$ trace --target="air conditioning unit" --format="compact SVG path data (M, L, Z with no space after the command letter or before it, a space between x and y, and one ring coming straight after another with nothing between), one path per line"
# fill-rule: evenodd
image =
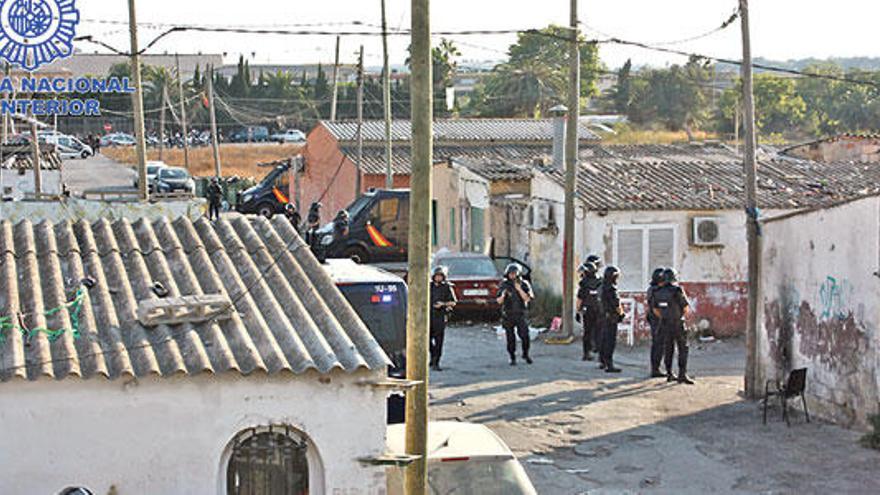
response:
M723 245L722 238L722 219L717 217L697 217L693 219L693 245L706 247Z

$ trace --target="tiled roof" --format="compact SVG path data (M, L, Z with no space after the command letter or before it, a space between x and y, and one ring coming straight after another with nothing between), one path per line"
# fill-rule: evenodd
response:
M845 133L837 135L831 136L815 140L799 143L785 147L781 152L785 154L800 148L807 147L824 143L831 143L839 141L880 141L880 133Z
M523 144L508 144L504 145L484 145L476 147L460 146L434 146L434 159L438 161L444 161L449 159L464 160L477 163L494 162L501 160L516 160L522 162L529 162L552 154L552 148L548 146ZM364 147L362 165L363 173L370 175L385 175L386 159L384 147ZM393 171L397 175L408 175L411 170L411 148L407 145L398 145L393 147L392 160ZM356 146L342 146L342 150L352 161L356 161L357 151ZM510 166L517 169L523 167L516 165ZM480 174L479 169L474 171Z
M442 119L433 121L434 139L437 144L487 142L525 143L552 142L554 134L552 119ZM324 126L339 142L352 143L357 140L357 123L349 121L322 121L319 125ZM382 142L385 138L384 121L372 120L363 123L362 134L365 142ZM411 121L395 120L392 124L392 140L396 142L409 142L411 138ZM587 121L580 124L580 140L597 141L601 139L590 130Z
M578 194L590 209L627 210L689 209L738 209L744 206L744 175L742 159L733 150L727 158L714 145L683 156L680 147L664 147L650 146L631 146L625 147L603 146L596 149L593 156L583 158L578 176ZM762 156L759 160L758 202L761 207L786 209L822 205L848 198L880 191L880 168L866 164L844 163L821 163L784 157ZM545 172L559 184L565 184L562 172L545 168Z
M384 369L389 360L286 220L233 217L212 224L204 219L116 221L40 223L0 221L0 317L12 316L11 322L20 328L65 330L54 343L41 331L26 337L17 329L4 328L0 349L0 380L79 377L166 376L232 372L244 374L343 370ZM138 322L137 312L139 301L160 299L150 287L157 281L162 284L171 298L190 295L221 294L235 306L229 319L147 327ZM71 318L67 311L49 312L70 300L84 277L91 277L97 283L86 292L79 317L80 338L73 337Z

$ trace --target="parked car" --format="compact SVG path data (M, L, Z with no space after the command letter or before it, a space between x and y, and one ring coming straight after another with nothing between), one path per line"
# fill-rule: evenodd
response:
M152 191L155 185L155 182L160 169L165 168L166 164L160 161L148 161L146 164L146 171L148 190ZM136 175L132 186L137 189L139 186L139 179Z
M270 140L274 142L285 143L302 143L306 142L307 138L306 134L299 130L293 129L289 129L283 132L270 135Z
M290 181L290 164L283 164L277 166L257 185L239 193L236 203L236 211L245 214L258 214L270 218L276 214L283 213L288 200Z
M494 259L487 255L479 253L464 253L442 252L435 255L433 261L433 266L446 266L449 270L449 281L454 285L453 289L458 300L457 311L486 311L494 313L500 310L496 299L499 286L502 279L503 265L515 261L524 267L524 278L530 278L530 268L522 262L508 258L500 258Z
M52 131L47 131L38 133L38 138L41 143L54 145L59 156L63 159L85 159L95 154L91 147L75 137L66 135Z
M103 136L100 141L102 147L125 146L134 146L136 143L134 136L124 133L116 133Z
M506 444L491 430L485 426L472 423L450 421L446 422L429 422L428 427L428 494L433 495L471 494L490 495L537 495L537 492L524 469ZM390 425L387 430L386 449L391 455L405 455L405 425ZM403 467L386 468L387 495L403 495Z
M230 136L230 141L236 143L259 142L265 142L269 140L270 135L267 127L259 126L251 126L239 129Z
M189 173L185 169L177 167L160 167L156 176L154 189L157 193L164 193L183 192L195 194L195 184Z

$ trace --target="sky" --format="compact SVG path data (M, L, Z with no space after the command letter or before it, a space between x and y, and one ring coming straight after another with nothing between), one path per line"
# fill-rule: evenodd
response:
M751 0L753 56L777 60L839 56L880 56L876 25L880 15L880 2L867 0L838 0L831 2L812 0ZM180 24L238 27L336 31L374 31L381 20L380 0L249 0L137 0L140 42L143 47L166 28ZM716 28L734 12L737 0L632 0L580 1L579 15L589 39L609 36L653 44L690 38ZM174 33L156 44L151 53L224 53L229 63L243 55L254 63L332 63L335 40L334 36L297 36L197 33ZM540 28L552 23L568 24L570 0L432 0L432 31L448 31ZM77 35L91 35L121 50L129 49L127 2L116 0L76 0L82 20ZM516 35L449 36L463 53L459 64L466 67L471 62L501 60ZM712 56L738 59L741 55L739 23L706 38L668 47ZM635 65L663 66L684 61L681 57L636 48L602 45L599 55L609 68L616 68L630 57ZM364 44L366 66L382 65L380 36L346 36L342 38L341 57L343 63L354 63L359 45ZM408 29L410 22L410 0L387 0L389 29ZM406 36L391 36L390 43L391 64L403 64L409 42ZM105 51L91 43L80 42L76 48L85 51ZM349 24L357 21L365 24L360 26Z

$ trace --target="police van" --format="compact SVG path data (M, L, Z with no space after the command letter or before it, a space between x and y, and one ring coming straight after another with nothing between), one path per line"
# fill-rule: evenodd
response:
M377 267L357 264L352 259L328 259L323 266L331 278L393 363L389 370L389 377L404 379L406 374L405 350L406 346L407 287L403 279ZM402 394L393 394L388 401L388 423L393 424L404 422L404 400Z

